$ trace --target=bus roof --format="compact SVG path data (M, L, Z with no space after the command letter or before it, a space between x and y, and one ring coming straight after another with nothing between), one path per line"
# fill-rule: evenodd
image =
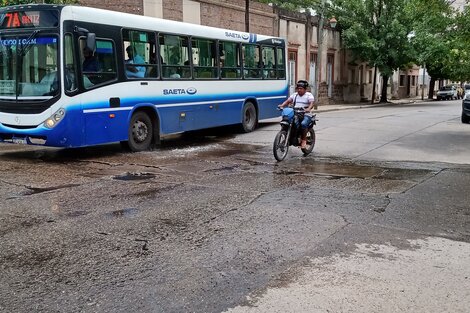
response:
M270 42L277 45L284 43L284 39L277 37L256 34L194 24L138 15L82 6L62 6L61 20L73 20L85 22L96 23L98 20L100 24L112 25L123 27L166 32L167 33L184 34L208 38L249 43L264 42L262 43Z

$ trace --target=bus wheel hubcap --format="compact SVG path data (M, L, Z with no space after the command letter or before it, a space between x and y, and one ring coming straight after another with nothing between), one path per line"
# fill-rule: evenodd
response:
M134 125L133 131L134 137L136 140L136 141L140 142L144 142L148 135L148 132L147 125L141 121L137 121Z

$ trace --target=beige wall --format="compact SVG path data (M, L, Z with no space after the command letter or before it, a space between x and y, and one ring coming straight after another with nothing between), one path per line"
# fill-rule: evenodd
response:
M279 32L278 36L283 38L287 40L287 20L281 19L279 22Z
M200 3L195 1L189 0L183 0L183 22L191 23L196 24L201 24L201 12Z
M305 24L292 21L287 21L286 27L286 31L288 40L288 50L297 52L297 76L296 80L303 79L307 79L306 66L306 53L305 30Z
M143 0L143 5L144 15L147 16L161 18L163 17L163 6L162 1L164 0Z

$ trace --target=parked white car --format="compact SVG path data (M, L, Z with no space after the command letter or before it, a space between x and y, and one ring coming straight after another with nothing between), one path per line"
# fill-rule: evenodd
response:
M449 100L458 99L458 92L456 87L452 85L449 85L441 87L437 93L437 100Z

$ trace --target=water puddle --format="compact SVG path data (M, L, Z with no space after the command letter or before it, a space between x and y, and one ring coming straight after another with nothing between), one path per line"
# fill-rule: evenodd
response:
M170 150L166 150L167 156L173 158L185 158L189 157L194 158L195 156L205 158L214 158L225 157L234 155L239 154L244 154L251 153L260 148L258 146L243 144L232 143L222 142L224 143L218 142L216 143L212 143L205 145L197 145L197 146L193 144L188 146L172 146Z
M126 209L121 209L106 213L106 216L109 218L123 218L127 217L127 218L135 216L138 212L139 211L135 208L124 208Z
M235 166L224 166L220 168L213 169L209 169L204 171L206 173L229 173L237 170L240 167L237 165L233 165Z
M53 191L61 189L79 186L79 184L67 184L63 185L47 187L27 187L28 190L23 193L23 195L27 195L25 196L32 195L42 193L50 191Z
M419 181L434 171L426 169L411 170L407 169L393 168L376 166L368 164L356 164L344 163L326 162L311 160L302 160L302 165L295 164L295 168L283 166L276 169L276 173L279 174L304 175L314 175L323 176L331 179L352 178L367 179L371 178L375 179L402 180Z
M117 175L113 177L113 179L125 181L142 180L146 180L150 179L155 178L156 175L152 173L144 172L128 172L126 173L121 175Z
M372 167L368 166L361 166L350 164L341 164L321 163L313 166L311 171L316 174L330 176L338 178L338 177L342 177L363 178L363 179L373 177L379 175L383 172L383 168Z
M294 168L289 168L283 167L278 169L277 173L284 174L293 174L314 175L325 176L333 179L346 178L362 178L362 179L380 176L384 172L385 168L376 167L368 165L362 165L339 163L320 162L312 160L311 162L303 160L302 165L296 164Z
M88 214L89 214L89 212L78 210L80 211L76 211L65 213L64 215L68 217L73 217L71 218L76 217L84 216Z

